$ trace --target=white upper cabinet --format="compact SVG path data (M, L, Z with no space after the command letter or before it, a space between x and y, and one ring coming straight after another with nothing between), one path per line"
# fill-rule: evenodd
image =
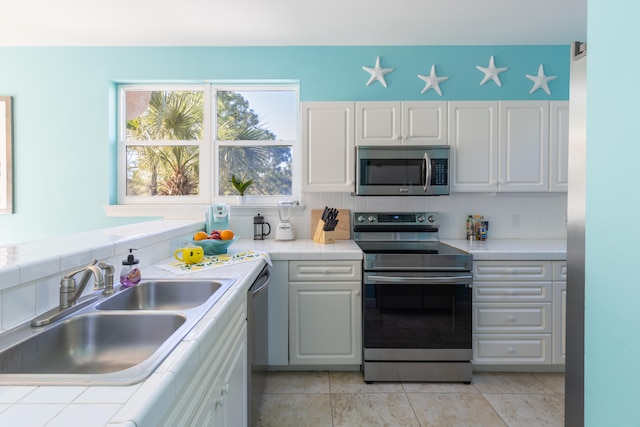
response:
M550 105L550 163L549 168L550 172L549 187L549 191L563 192L567 192L568 184L568 148L569 126L569 101L551 101Z
M499 105L497 101L458 101L449 103L449 137L452 148L451 155L453 168L451 188L452 192L493 192L498 191L498 162L499 158L498 141L498 109Z
M354 102L302 102L301 106L302 126L302 190L317 192L354 192L355 159L354 130L355 123L354 110Z
M356 102L356 145L448 145L447 110L447 102L431 101L372 101L372 102Z
M449 103L449 132L452 149L452 192L530 192L567 191L567 180L568 102L530 101L460 101Z
M536 102L528 101L506 101L500 103L500 115L499 150L500 156L499 183L500 191L507 192L530 192L549 191L549 101Z
M356 102L356 121L357 125L356 136L356 145L390 145L401 144L402 134L402 109L401 111L402 102L372 102Z
M569 101L389 101L362 102L305 102L301 103L302 131L302 190L312 192L353 192L355 187L355 145L451 145L451 192L566 192L568 177L568 149Z

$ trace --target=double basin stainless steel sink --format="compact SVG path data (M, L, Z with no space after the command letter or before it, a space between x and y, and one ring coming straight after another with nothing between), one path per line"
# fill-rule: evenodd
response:
M34 328L27 324L0 335L0 385L80 384L85 385L122 385L138 383L148 377L206 313L234 283L236 279L213 279L209 280L162 280L146 281L110 296L99 298L54 324L38 328Z

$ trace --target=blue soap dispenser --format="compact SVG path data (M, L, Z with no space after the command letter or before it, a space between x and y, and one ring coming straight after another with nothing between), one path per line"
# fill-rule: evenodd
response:
M140 282L141 278L141 272L138 266L139 260L134 258L132 251L136 249L129 249L129 254L126 259L122 261L123 268L120 273L120 282L123 288L128 288L134 286Z

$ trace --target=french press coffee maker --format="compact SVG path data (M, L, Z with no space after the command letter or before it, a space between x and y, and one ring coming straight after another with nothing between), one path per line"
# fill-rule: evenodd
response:
M254 240L264 240L265 236L269 235L271 230L270 224L264 221L264 217L259 214L253 218L254 230ZM266 226L266 232L264 231Z

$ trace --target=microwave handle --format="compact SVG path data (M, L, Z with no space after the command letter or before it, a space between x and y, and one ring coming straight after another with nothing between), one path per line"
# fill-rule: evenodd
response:
M424 192L428 192L430 185L432 172L431 163L428 152L425 152L422 163L422 170L423 188Z

